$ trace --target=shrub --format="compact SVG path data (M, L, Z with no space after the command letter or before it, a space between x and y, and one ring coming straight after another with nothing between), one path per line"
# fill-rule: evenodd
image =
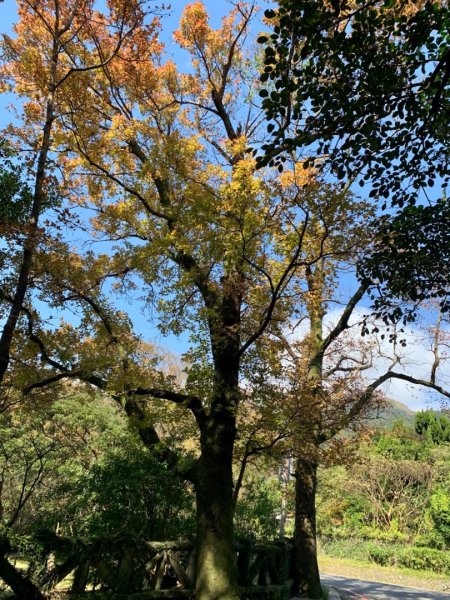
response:
M416 569L428 570L449 575L450 573L450 553L447 551L443 551L429 548L414 547L410 548L404 548L399 552L398 559L398 564L405 567Z
M450 552L424 547L407 547L396 544L388 544L372 541L367 541L355 538L351 539L320 539L322 549L327 555L340 558L349 558L373 562L382 566L396 566L420 570L427 570L443 574L450 575Z
M279 531L279 527L278 514L280 510L281 500L278 481L276 478L265 478L257 476L253 476L248 478L238 500L235 517L235 530L238 537L267 540L276 539Z
M395 558L396 554L395 550L392 546L380 545L373 544L367 544L368 556L369 560L383 566L391 566L396 564L396 560Z
M338 558L351 558L357 560L370 560L368 550L370 546L366 541L358 538L320 538L320 546L326 555Z
M440 535L446 544L450 546L450 494L448 490L440 488L431 496L430 514L434 524L434 528Z

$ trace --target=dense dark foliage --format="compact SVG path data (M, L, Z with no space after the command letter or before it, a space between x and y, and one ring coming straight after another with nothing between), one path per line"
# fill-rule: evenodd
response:
M340 179L361 177L361 184L370 183L372 197L384 199L391 198L399 206L416 201L418 188L432 187L439 177L448 182L449 171L448 139L450 56L447 40L450 24L448 2L404 2L361 0L351 3L346 0L323 2L315 0L281 0L279 11L268 10L265 14L273 24L273 34L259 38L261 42L266 42L263 80L268 86L261 92L268 117L275 121L268 126L274 137L272 144L264 146L269 161L282 148L289 150L300 147L314 158L319 156L329 164Z
M415 308L426 299L436 298L444 312L450 308L449 300L447 295L450 281L450 205L445 197L432 205L406 206L395 218L387 218L381 227L377 243L372 252L363 258L358 265L359 276L363 281L376 283L370 292L378 315L386 320L400 315L402 311L396 305L399 299L410 301L412 308L407 316L413 317Z
M385 220L380 232L380 242L360 267L361 280L380 284L373 296L377 310L389 319L396 320L404 314L393 299L400 297L416 303L426 298L438 297L444 311L449 308L446 298L450 281L449 265L448 204L438 188L447 189L449 181L450 50L447 43L450 27L450 13L447 1L418 3L414 1L370 0L320 2L316 0L280 0L278 9L265 12L273 31L258 38L265 46L264 70L260 80L267 85L260 93L269 121L268 130L273 139L264 146L260 163L278 163L281 170L287 154L299 151L306 168L312 163L325 171L329 169L338 179L360 184L383 210L391 206L407 209ZM415 311L408 311L409 319Z

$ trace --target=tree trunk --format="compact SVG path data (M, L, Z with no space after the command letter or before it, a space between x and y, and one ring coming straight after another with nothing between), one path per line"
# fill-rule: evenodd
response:
M84 558L79 564L75 570L72 584L71 589L71 593L76 594L80 594L84 592L88 582L89 577L90 563L90 559Z
M197 538L196 551L197 555L196 574L196 600L238 600L240 596L238 586L236 553L234 545L233 522L234 510L232 468L232 460L235 435L235 419L225 408L220 413L208 417L201 431L201 455L197 464L196 477L197 521Z
M60 564L54 566L49 570L40 578L39 582L39 586L43 589L47 590L51 590L60 582L73 571L75 570L79 562L79 558L76 554L69 557L64 563Z
M280 523L279 524L279 534L280 540L284 541L285 537L285 529L287 517L287 507L286 494L291 478L291 457L287 457L282 460L279 471L279 482L281 489Z
M0 577L11 589L18 600L45 600L45 596L33 582L28 579L8 561L4 555L0 555Z
M196 574L196 600L239 600L237 560L233 530L234 503L232 465L234 445L236 434L236 414L239 401L240 337L240 312L241 306L240 281L233 277L224 277L222 282L224 294L220 301L209 293L205 297L205 303L209 310L208 321L214 368L213 392L209 412L196 419L200 429L201 454L195 467L195 480L197 509Z
M133 585L133 565L137 558L129 546L125 545L119 563L117 570L117 577L115 589L118 593L130 593L136 590Z
M296 496L294 542L294 554L293 577L294 581L293 590L294 595L315 599L322 599L322 592L317 557L316 534L316 515L315 502L317 479L317 465L311 461L298 459L296 473Z
M46 110L46 116L41 145L39 152L31 212L28 225L28 232L25 238L22 258L18 272L17 280L11 306L0 337L0 383L2 383L10 362L10 352L13 338L22 309L24 300L28 289L31 269L37 241L38 227L38 222L42 211L42 207L45 194L44 184L46 175L47 160L50 149L50 141L51 131L54 120L53 97L55 87L51 85ZM56 75L57 52L55 39L53 54L52 74L54 79Z

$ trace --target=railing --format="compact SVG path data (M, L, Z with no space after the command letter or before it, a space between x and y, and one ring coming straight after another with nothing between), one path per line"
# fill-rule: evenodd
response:
M192 541L164 542L134 542L127 540L104 541L91 544L79 541L56 553L52 568L41 576L41 582L47 590L54 588L62 578L72 573L70 590L66 592L70 597L103 600L121 599L126 597L132 600L143 600L153 598L190 598L195 584L195 547ZM256 543L249 540L240 540L236 546L239 583L243 599L262 600L281 600L289 597L289 578L292 550L292 546L286 542Z

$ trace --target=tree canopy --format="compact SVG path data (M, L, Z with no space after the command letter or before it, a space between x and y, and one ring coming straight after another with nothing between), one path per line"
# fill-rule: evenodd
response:
M259 39L266 42L263 81L270 82L271 87L261 92L268 117L276 119L269 127L274 137L273 143L263 147L269 155L281 145L286 149L302 147L306 160L318 158L330 163L339 178L361 179L372 187L371 196L382 199L391 198L398 207L417 200L417 189L433 187L438 177L445 186L448 182L448 140L450 56L446 40L450 28L448 2L436 2L346 1L326 2L281 0L277 11L271 9L265 12L274 32Z
M403 296L413 300L439 296L444 309L448 308L445 298L449 288L448 255L449 243L441 227L443 214L447 209L446 193L450 171L448 154L450 57L447 40L450 27L448 2L339 1L328 2L280 0L278 10L268 9L265 14L273 32L260 36L259 41L265 44L264 71L261 78L266 87L260 92L268 119L272 141L264 144L260 162L278 163L281 169L287 153L299 151L306 167L312 163L325 170L330 167L337 178L355 183L366 189L381 209L418 204L418 210L409 209L395 217L393 222L381 229L379 242L369 260L362 264L360 273L382 284L387 297ZM387 239L389 230L396 239L394 253ZM399 316L401 310L391 310L390 315ZM391 305L387 300L384 311L389 312ZM408 241L400 232L409 233Z

